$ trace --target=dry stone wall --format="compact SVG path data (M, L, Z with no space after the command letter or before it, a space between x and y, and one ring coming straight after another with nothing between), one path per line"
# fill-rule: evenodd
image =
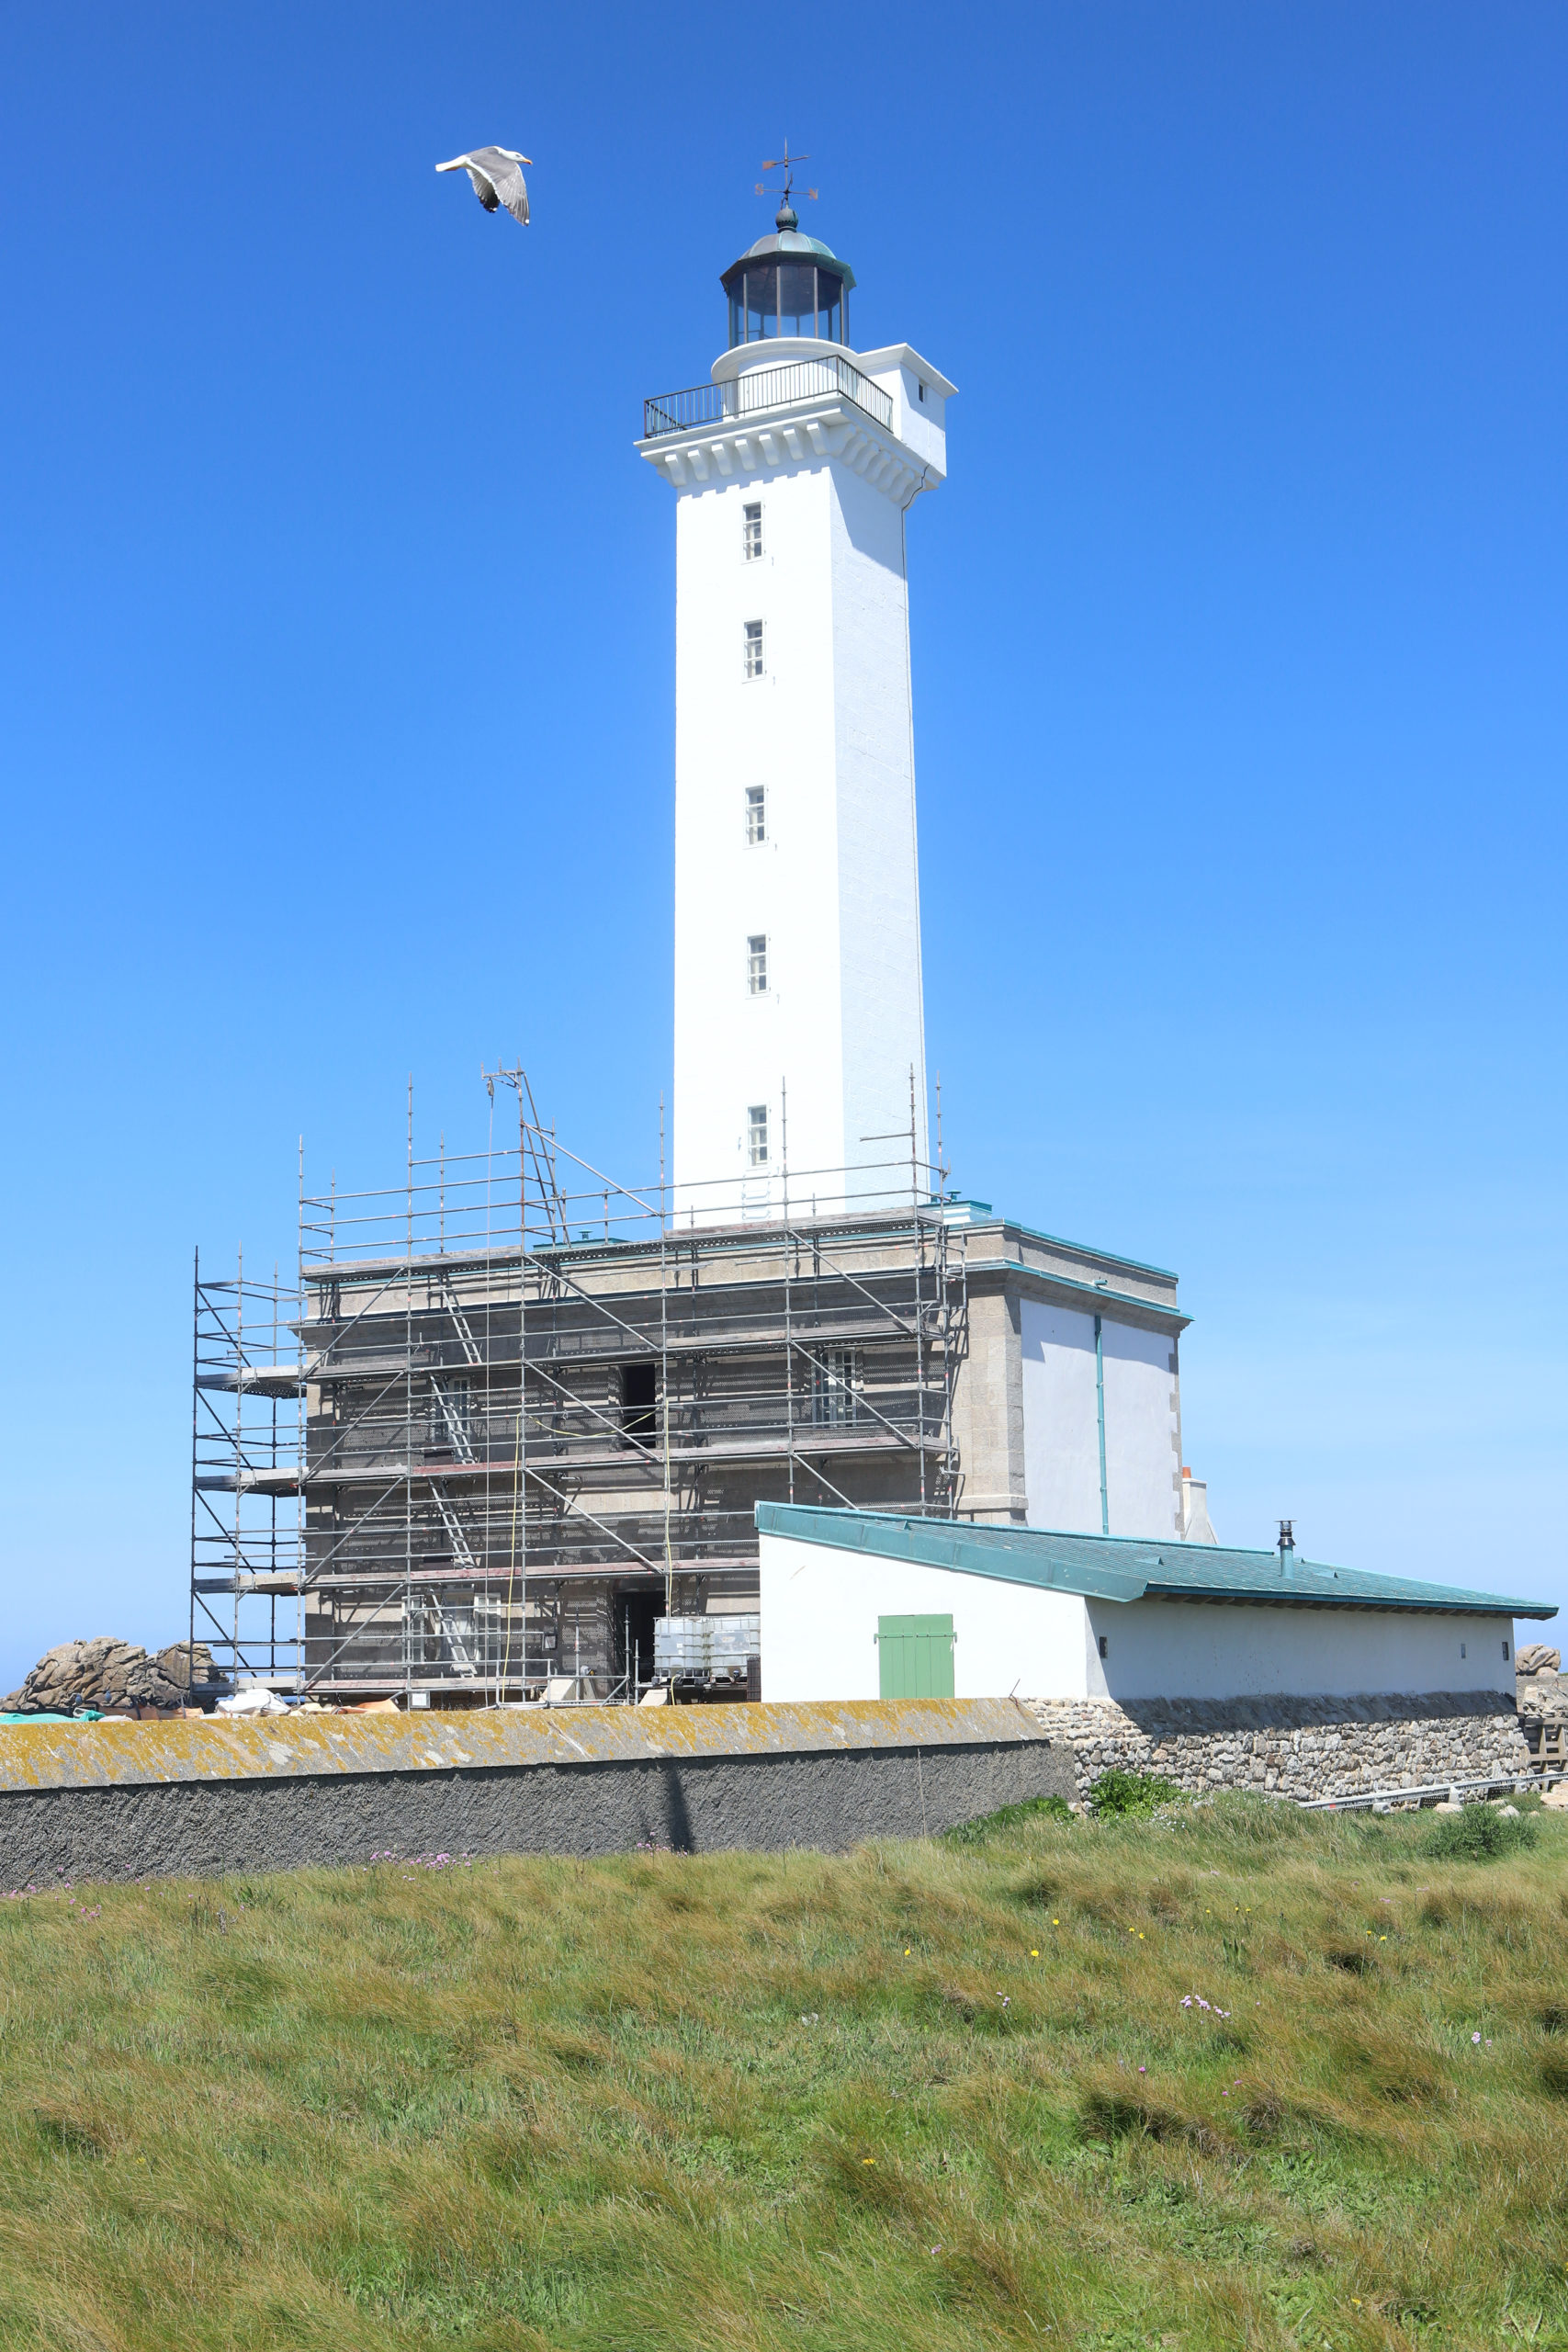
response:
M1157 1774L1191 1793L1237 1788L1298 1798L1321 1798L1529 1771L1530 1758L1516 1713L1489 1693L1432 1693L1417 1697L1285 1698L1207 1702L1116 1702L1032 1699L1022 1702L1053 1738L1066 1741L1075 1751L1080 1797L1100 1774L1114 1767Z

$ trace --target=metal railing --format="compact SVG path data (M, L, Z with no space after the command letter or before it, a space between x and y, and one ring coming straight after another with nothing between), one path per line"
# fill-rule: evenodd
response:
M892 429L893 398L841 356L834 356L749 371L729 381L696 386L644 401L644 438L649 439L726 423L739 423L751 416L827 397L845 398L885 430Z
M1507 1793L1524 1792L1568 1778L1561 1767L1534 1763L1523 1769L1511 1769L1477 1776L1450 1777L1441 1781L1406 1786L1378 1787L1348 1794L1306 1799L1292 1797L1288 1792L1278 1792L1303 1811L1389 1811L1396 1806L1421 1805L1472 1792L1483 1798L1495 1789Z

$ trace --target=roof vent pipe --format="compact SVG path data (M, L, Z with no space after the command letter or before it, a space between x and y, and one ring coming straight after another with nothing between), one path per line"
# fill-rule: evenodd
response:
M1289 1520L1281 1520L1279 1523L1279 1549L1282 1577L1292 1577L1295 1571L1295 1555L1292 1522Z

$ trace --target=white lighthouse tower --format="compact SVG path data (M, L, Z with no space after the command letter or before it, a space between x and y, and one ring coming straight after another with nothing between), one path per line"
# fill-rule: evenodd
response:
M675 1023L673 1175L678 1216L700 1223L783 1214L833 1213L896 1188L908 1198L911 1122L923 1180L926 1104L906 549L908 508L945 476L944 402L955 389L906 344L857 354L848 344L852 270L822 243L800 233L786 186L775 229L724 274L730 335L707 385L647 401L640 453L675 489L677 513Z

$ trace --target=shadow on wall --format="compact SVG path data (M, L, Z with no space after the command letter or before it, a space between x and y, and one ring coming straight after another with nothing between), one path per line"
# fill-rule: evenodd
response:
M660 1767L664 1791L664 1827L668 1841L673 1850L683 1852L695 1851L694 1837L682 1783L681 1766L675 1759L665 1759Z

